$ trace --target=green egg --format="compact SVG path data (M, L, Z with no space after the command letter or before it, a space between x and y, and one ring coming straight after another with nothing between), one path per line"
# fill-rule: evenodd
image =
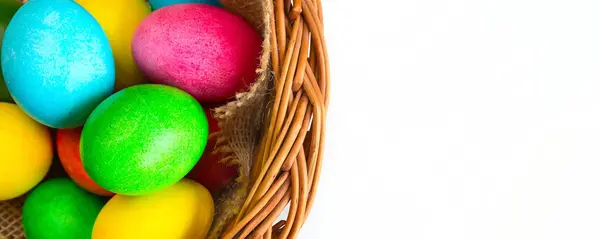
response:
M13 102L9 92L7 88L3 78L1 74L0 75L0 102Z
M25 234L27 239L91 239L93 226L96 219L106 201L104 199L92 194L77 186L72 180L65 178L57 178L45 182L36 187L28 196L25 201L22 214L22 220Z
M0 0L0 47L1 45L5 30L10 20L14 14L19 8L22 5L16 0ZM0 72L0 102L13 102L5 83L1 71ZM0 56L1 54L1 46L0 48Z
M142 195L158 191L174 184L183 178L196 165L204 150L208 136L208 124L204 110L192 96L174 87L162 85L147 84L130 87L116 93L105 100L93 111L83 128L81 143L82 162L87 173L97 184L110 191L124 195Z

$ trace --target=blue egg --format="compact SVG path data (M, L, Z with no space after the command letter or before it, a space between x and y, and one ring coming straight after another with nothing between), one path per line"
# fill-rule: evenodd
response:
M2 42L1 61L2 71L7 87L15 102L29 115L40 123L55 128L72 128L82 126L93 109L113 92L115 73L114 61L108 39L97 21L83 8L71 0L35 0L23 5L13 17L7 28Z
M220 7L222 6L219 0L149 0L149 2L152 8L152 10L156 10L160 8L176 4L189 3L194 3L207 4Z

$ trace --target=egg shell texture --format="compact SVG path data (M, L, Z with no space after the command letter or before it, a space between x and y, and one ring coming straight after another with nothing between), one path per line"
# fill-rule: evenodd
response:
M111 49L107 38L97 21L83 8L71 0L36 0L23 5L13 17L6 30L2 44L2 70L7 87L16 103L34 119L46 125L56 128L74 128L82 125L92 110L104 99L111 94L114 86L115 68Z
M262 41L259 33L240 17L221 8L203 4L178 4L159 9L148 16L140 25L136 31L132 45L133 55L140 68L153 82L175 86L188 92L201 102L219 102L227 100L253 83L256 77L255 71L259 64L259 57Z
M222 191L238 174L238 167L235 165L230 165L220 161L227 157L227 154L222 152L216 152L217 146L217 141L218 137L210 137L208 140L205 151L197 164L190 172L187 177L201 184L209 190L215 196L219 195ZM214 117L211 110L211 112L207 112L207 116L209 127L209 135L220 131L220 127L218 126L218 122Z
M11 0L0 0L0 5L3 5L0 9L0 47L2 42L2 41L6 27L14 14L18 9L21 5L19 2ZM1 71L0 72L0 101L8 102L12 102L12 99L4 82ZM1 54L1 46L0 48L0 56Z
M10 102L12 101L12 97L11 97L9 92L4 81L1 71L0 72L0 102ZM6 26L3 22L0 21L0 44L1 44L3 39L4 33ZM0 56L1 54L1 46L0 48Z
M85 170L96 183L109 191L125 195L142 195L163 189L175 183L184 177L194 167L204 150L208 135L208 124L204 111L198 102L188 94L173 87L161 85L137 85L117 92L99 105L90 116L83 129L81 146L82 160Z
M209 192L201 185L190 180L184 179L172 186L151 194L140 196L131 196L117 195L111 199L101 211L94 226L92 239L200 239L205 238L212 223L214 212L214 202Z
M155 10L168 6L178 4L188 3L192 3L209 4L215 6L222 6L222 4L217 0L149 0L150 5L151 5L153 10Z
M92 180L84 169L81 161L80 146L81 133L82 129L80 128L76 128L74 129L60 129L57 131L56 138L57 150L60 162L68 176L79 186L88 191L101 196L111 196L115 194L108 191L99 186Z
M47 127L40 124L29 117L15 104L0 102L0 201L11 199L21 196L34 187L41 181L48 172L52 162L53 152L53 146L50 132Z
M134 62L131 49L131 43L135 30L139 24L146 16L150 14L150 8L145 0L74 0L87 10L99 23L107 36L110 43L115 61L116 74L115 87L118 90L134 85L147 82L143 75Z
M63 178L58 178L44 182L34 189L25 201L22 214L22 221L25 234L28 239L76 239L91 238L94 223L105 202L104 199L87 192L77 186L74 182L69 179Z

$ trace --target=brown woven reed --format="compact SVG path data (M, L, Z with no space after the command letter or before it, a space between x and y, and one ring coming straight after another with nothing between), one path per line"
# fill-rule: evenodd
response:
M209 238L296 238L309 213L315 199L323 157L325 130L325 121L329 99L329 66L324 34L321 0L220 0L227 8L241 15L263 33L264 38L261 65L257 71L259 78L250 91L238 94L237 99L216 110L216 114L222 129L223 151L231 155L228 159L240 165L240 177L223 197L217 200L217 214ZM10 201L0 202L0 239L24 239L20 218L23 197ZM286 220L275 222L288 204L290 208Z
M10 200L12 201L2 202L0 200L0 239L20 239L24 238L21 223L21 215L20 211L22 207L22 199Z
M262 136L254 159L250 177L250 190L238 215L230 223L220 238L226 239L235 238L296 238L309 213L316 194L324 148L325 122L329 97L329 66L324 34L321 0L263 0L265 6L273 12L266 14L269 22L265 26L270 47L270 64L274 79L270 102ZM289 203L290 209L286 220L275 222Z

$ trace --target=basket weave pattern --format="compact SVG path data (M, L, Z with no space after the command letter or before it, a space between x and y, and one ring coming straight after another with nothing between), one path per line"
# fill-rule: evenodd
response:
M22 198L9 201L0 202L0 239L20 239L24 238L24 236L21 224L21 215L20 211L23 205L22 202Z
M227 8L241 15L263 33L264 38L261 65L257 71L259 78L251 90L238 95L236 100L216 110L216 116L222 129L224 149L233 155L231 161L240 164L240 177L227 195L218 200L218 212L209 238L296 238L309 213L315 199L323 157L326 115L329 98L329 63L324 34L321 0L220 0ZM0 202L0 239L24 239L20 213L23 197L15 200ZM290 208L286 220L275 222L288 204Z
M251 171L251 188L240 212L220 238L295 238L306 219L314 202L320 173L324 147L325 121L329 96L329 66L322 21L322 10L320 0L274 0L272 14L268 14L267 35L270 39L270 66L275 77L264 129ZM289 203L290 209L287 219L276 223L275 221ZM272 3L267 0L267 7Z

